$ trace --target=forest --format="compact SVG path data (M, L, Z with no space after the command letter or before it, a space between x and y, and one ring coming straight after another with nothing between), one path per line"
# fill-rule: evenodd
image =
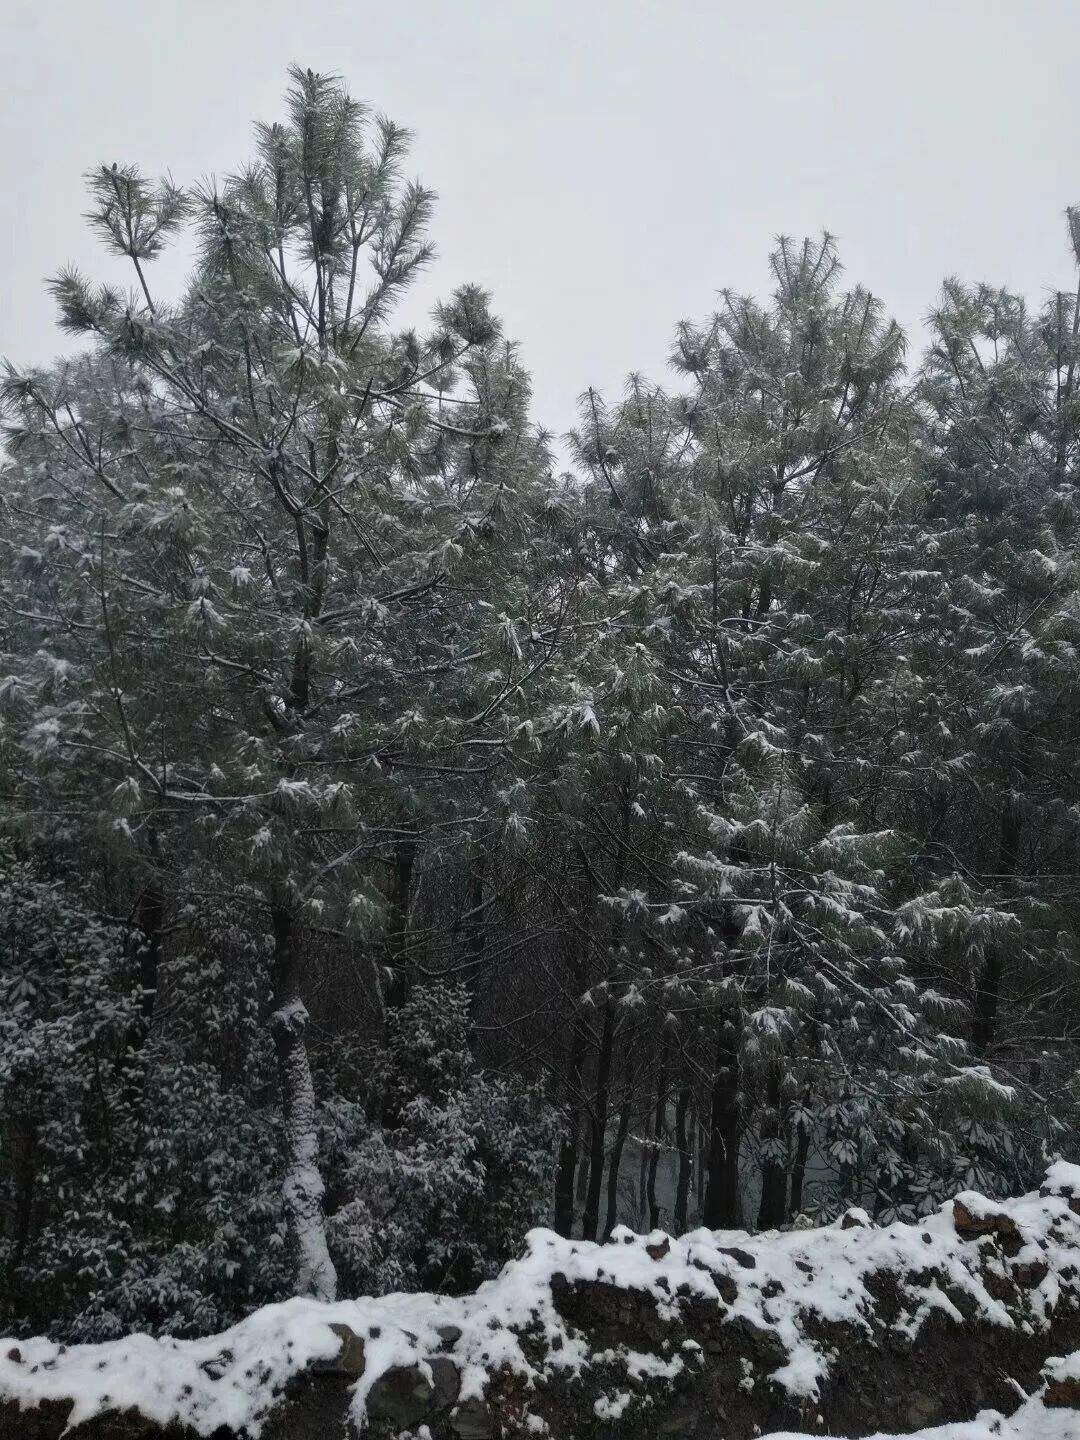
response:
M946 278L915 354L881 299L847 280L832 236L775 240L766 297L719 291L716 314L676 324L663 382L632 372L618 396L586 387L571 434L553 435L532 411L527 363L480 288L459 288L416 330L396 318L411 283L433 258L434 196L406 177L410 134L352 99L340 79L295 68L278 122L256 126L252 157L226 178L185 188L112 162L88 174L88 224L131 272L128 289L69 268L48 282L63 331L82 339L47 369L4 368L0 390L0 1333L85 1342L129 1333L205 1336L280 1298L467 1292L516 1256L532 1226L601 1241L617 1226L769 1230L830 1220L857 1204L879 1223L922 1217L968 1185L1000 1196L1032 1189L1055 1158L1077 1159L1080 1084L1080 289L1029 300L991 284ZM153 262L168 245L193 245L193 270L179 298L157 292ZM1080 271L1080 211L1066 211L1061 243Z

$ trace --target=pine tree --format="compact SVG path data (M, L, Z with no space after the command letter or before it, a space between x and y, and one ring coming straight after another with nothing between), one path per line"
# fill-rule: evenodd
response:
M20 428L10 510L25 538L29 591L13 604L29 631L9 689L25 715L19 738L40 763L27 791L50 781L66 793L76 761L79 822L97 826L107 805L122 812L114 828L174 874L192 852L260 885L273 938L271 1023L281 1074L288 1162L284 1190L302 1290L330 1297L335 1281L325 1239L302 981L305 923L335 924L360 939L374 989L382 982L364 938L383 924L383 899L366 861L402 834L414 773L468 773L468 758L505 745L511 711L560 644L558 594L524 595L498 543L505 533L525 552L516 516L540 503L544 441L527 427L528 382L478 290L465 288L437 310L431 335L393 334L385 323L393 303L432 254L425 237L433 197L398 176L408 136L388 121L371 119L334 78L294 70L286 123L259 128L257 161L224 183L187 193L113 165L90 176L91 218L111 249L131 260L140 288L127 298L66 271L53 285L65 327L96 338L91 357L49 374L9 374L4 394ZM202 253L188 293L172 308L152 296L147 266L182 222L195 225ZM423 819L466 825L445 788Z

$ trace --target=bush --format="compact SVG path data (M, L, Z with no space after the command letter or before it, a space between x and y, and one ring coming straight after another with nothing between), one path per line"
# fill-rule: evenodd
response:
M323 1139L332 1191L343 1197L329 1218L332 1254L345 1292L380 1294L400 1290L466 1291L494 1274L519 1245L524 1232L547 1217L552 1182L555 1121L535 1089L516 1090L506 1081L478 1070L467 1049L468 997L463 987L438 984L416 991L388 1020L386 1044L376 1064L375 1087L382 1118L373 1122L361 1103L338 1099L325 1108Z

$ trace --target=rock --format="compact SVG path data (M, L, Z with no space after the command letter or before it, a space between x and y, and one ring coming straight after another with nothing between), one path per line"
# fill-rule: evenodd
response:
M485 1402L475 1397L471 1397L457 1406L450 1418L450 1427L463 1440L491 1440L499 1434L499 1428L497 1420Z
M560 1272L551 1277L551 1296L556 1311L574 1326L586 1332L594 1345L625 1344L636 1351L663 1343L668 1334L668 1324L659 1314L655 1297L647 1291L621 1287L603 1280L579 1280L572 1283Z
M454 1346L461 1337L463 1332L459 1326L451 1324L445 1324L437 1327L437 1332L443 1345L449 1347Z
M841 1221L841 1229L846 1230L857 1228L872 1228L872 1223L867 1212L860 1207L850 1207L843 1215Z
M327 1361L318 1362L312 1366L314 1373L332 1375L344 1375L354 1379L363 1374L365 1363L365 1354L364 1341L348 1326L341 1323L331 1322L329 1328L342 1341L338 1355Z
M417 1365L390 1369L376 1380L368 1396L367 1407L370 1418L388 1421L400 1429L410 1428L424 1418L435 1397L435 1386Z
M664 1234L659 1235L655 1232L649 1238L645 1246L646 1252L654 1261L658 1261L667 1256L670 1251L671 1245L670 1237Z
M1018 1284L1028 1288L1037 1288L1046 1277L1049 1272L1049 1266L1045 1261L1036 1260L1016 1265L1013 1270L1013 1274Z
M1051 1379L1046 1385L1043 1396L1043 1401L1046 1406L1052 1408L1071 1408L1080 1410L1080 1378L1067 1375Z
M961 1198L957 1197L953 1203L953 1218L957 1233L964 1239L974 1239L987 1234L996 1234L1001 1240L1017 1241L1021 1239L1015 1220L1006 1213L979 1208L978 1214Z
M233 1352L225 1348L217 1355L203 1362L199 1368L212 1379L217 1380L223 1375L234 1360Z
M918 1391L912 1398L905 1411L905 1423L915 1429L928 1427L936 1424L942 1416L943 1407L939 1400Z
M444 1356L434 1356L429 1362L433 1377L435 1396L434 1404L437 1409L445 1409L455 1404L460 1394L461 1382L460 1372L454 1362Z
M432 1356L428 1363L431 1374L430 1380L419 1364L392 1368L376 1380L368 1396L368 1413L372 1419L388 1421L400 1429L410 1428L432 1413L444 1411L457 1402L461 1383L458 1367L446 1356Z
M737 1247L721 1247L719 1253L729 1256L735 1260L742 1268L752 1270L756 1268L756 1258L748 1252Z
M7 1352L6 1358L13 1363L21 1363L22 1359L21 1350L16 1346L12 1346Z
M722 1301L729 1305L734 1303L738 1295L738 1285L731 1275L726 1271L713 1270L709 1266L699 1259L695 1259L691 1261L693 1268L701 1270L710 1275Z

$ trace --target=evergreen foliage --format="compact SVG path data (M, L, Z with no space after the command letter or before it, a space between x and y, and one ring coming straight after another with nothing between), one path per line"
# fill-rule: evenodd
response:
M883 1217L916 1215L965 1184L1018 1192L1076 1138L1080 820L1080 289L1033 312L1010 292L947 280L920 358L876 297L844 281L834 240L777 241L766 301L724 292L715 316L676 327L669 388L633 374L619 399L585 391L563 475L531 410L529 375L481 290L465 285L436 307L426 330L394 329L395 306L431 258L432 194L404 177L409 134L351 99L338 79L294 69L281 122L257 127L255 159L222 181L188 189L112 164L89 175L90 225L133 274L130 294L67 269L50 283L63 327L87 345L46 371L6 370L0 578L0 817L11 848L0 878L0 1250L5 1328L93 1338L141 1327L185 1333L220 1329L256 1304L291 1293L468 1288L496 1270L533 1223L601 1239L617 1223L771 1227L859 1202ZM173 301L154 293L153 260L181 233L198 247L190 283ZM1070 211L1068 239L1080 268L1080 220Z

